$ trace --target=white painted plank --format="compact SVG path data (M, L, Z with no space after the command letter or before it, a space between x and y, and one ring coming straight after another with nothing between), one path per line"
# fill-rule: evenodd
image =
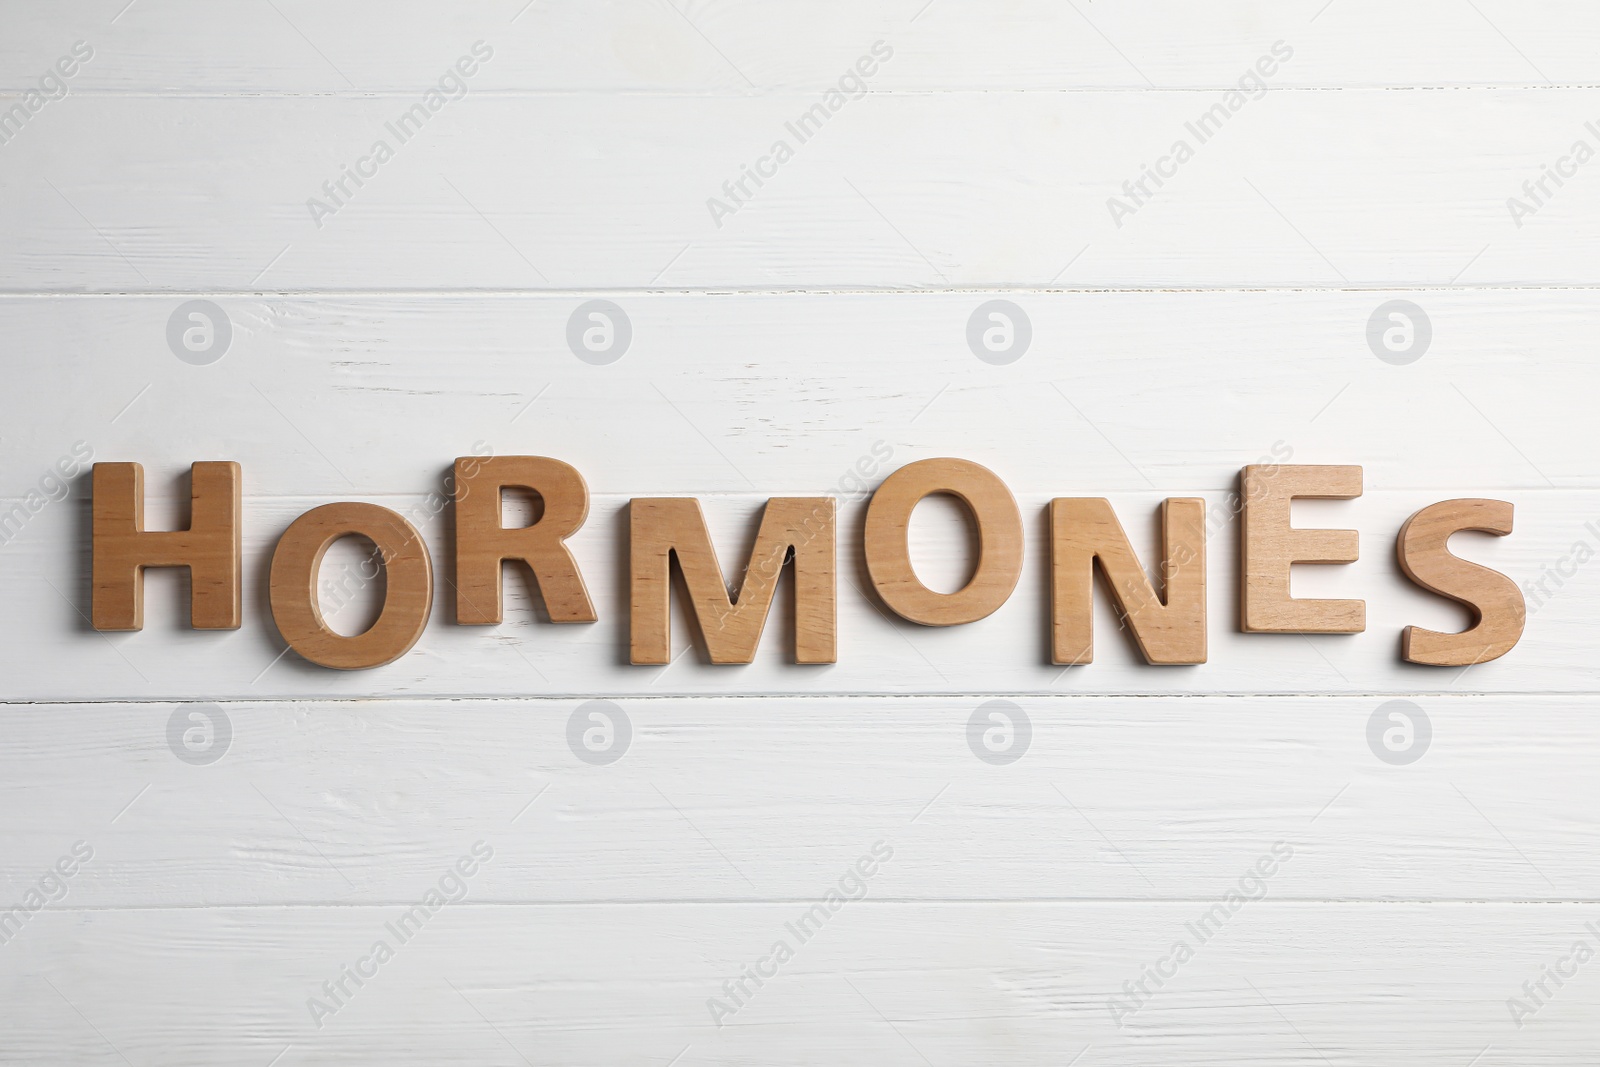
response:
M10 32L0 46L0 84L10 91L29 87L75 39L94 43L96 58L69 83L78 91L281 93L419 93L477 39L493 45L495 57L470 83L476 91L738 93L825 88L876 39L893 43L895 60L871 85L878 91L1201 88L1230 87L1276 39L1294 47L1294 61L1273 76L1274 85L1318 88L1570 85L1599 83L1600 21L1592 6L1573 0L1523 7L1501 0L1465 4L1419 0L1398 7L1372 0L1178 2L1066 4L1037 0L980 3L969 0L813 0L805 5L699 0L672 4L642 0L557 4L508 0L432 5L413 0L219 5L201 0L110 0L65 11L8 3Z
M824 294L609 294L630 323L632 343L615 363L593 366L568 349L567 327L593 294L217 297L232 332L231 347L211 366L191 366L168 349L167 328L189 296L0 299L9 386L28 399L7 411L0 496L19 498L81 438L102 458L144 461L151 495L169 495L173 478L198 458L234 458L246 464L246 495L426 494L478 440L498 454L555 454L580 468L597 495L848 493L858 460L880 478L872 447L883 440L895 465L929 455L964 455L990 465L1019 493L1076 494L1155 490L1178 495L1231 489L1240 467L1290 450L1296 462L1363 463L1370 489L1476 494L1492 489L1600 488L1583 436L1600 376L1587 335L1600 312L1600 293L1584 290L1513 291ZM1009 366L986 364L968 347L968 323L995 297L1015 302L1031 326L1031 346ZM1387 364L1367 346L1368 321L1393 299L1415 301L1430 324L1431 345L1410 365Z
M1248 903L1203 944L1188 931L1211 901L1150 905L905 905L849 902L804 944L787 931L810 901L753 906L444 907L403 945L386 931L401 907L67 912L49 915L8 949L0 986L12 1008L6 1051L25 1063L222 1065L373 1063L400 1064L750 1064L939 1065L972 1063L1144 1065L1152 1062L1303 1067L1403 1062L1431 1067L1574 1063L1593 1037L1590 961L1517 1030L1506 1003L1584 939L1593 949L1593 906L1295 904ZM1178 939L1188 939L1194 954L1118 1029L1107 1006L1112 994L1171 953ZM718 1029L706 1004L745 969L768 959L778 939L788 939L794 954ZM388 937L391 955L316 1028L307 1001ZM841 870L868 846L840 855Z
M411 104L398 98L82 96L41 110L4 149L8 172L0 182L0 288L23 291L433 289L1120 287L1561 285L1593 283L1590 251L1600 232L1585 170L1540 194L1523 191L1583 139L1594 152L1600 90L1525 90L1273 92L1230 113L1218 92L888 94L850 102L804 139L788 128L817 101L805 93L713 98L583 94L540 97L470 96L443 109L403 141L388 129ZM1109 206L1151 164L1173 175L1130 216ZM1227 122L1204 139L1188 128L1216 106ZM772 174L762 187L723 188L757 165ZM361 186L322 187L358 164L370 175ZM1161 162L1182 139L1194 153L1182 166ZM794 155L781 165L767 160L781 139ZM395 154L381 165L370 162L380 140ZM1531 214L1513 219L1510 197L1522 197Z
M1422 667L1399 662L1399 631L1409 623L1449 632L1467 625L1466 612L1407 583L1393 558L1393 537L1409 514L1447 493L1368 492L1351 523L1332 522L1365 533L1364 560L1296 581L1299 595L1365 599L1369 629L1360 635L1259 635L1238 632L1236 523L1210 546L1209 662L1197 667L1151 667L1120 636L1109 605L1096 602L1096 662L1068 669L1048 663L1047 565L1043 528L1047 496L1022 494L1030 552L1016 592L1001 610L981 623L928 629L890 617L867 596L858 540L842 543L839 594L839 661L829 666L796 666L788 645L789 584L785 582L752 665L710 665L675 601L674 662L663 668L627 664L626 501L606 496L592 501L590 524L571 544L600 615L596 624L559 627L540 621L515 576L507 581L508 619L497 628L456 625L443 519L418 524L435 557L435 604L428 627L412 651L386 667L347 673L314 666L287 652L270 620L265 594L268 561L277 537L296 516L325 501L306 498L254 500L245 507L245 624L232 632L188 630L185 578L177 571L147 576L146 629L130 634L97 634L87 626L88 506L82 502L43 513L7 549L9 594L28 610L7 615L4 661L10 698L34 700L404 696L502 696L741 693L758 694L933 693L1131 694L1389 692L1594 692L1591 627L1599 573L1577 566L1574 541L1595 547L1588 517L1600 513L1600 493L1500 492L1518 508L1521 533L1460 551L1550 595L1529 600L1535 610L1521 645L1499 660L1463 669ZM749 537L765 497L701 498L713 536L726 557ZM1109 496L1139 546L1152 546L1159 495L1147 493ZM322 577L353 592L327 601L352 605L336 623L355 633L360 603L370 603L353 556L344 566L324 566ZM933 533L919 564L929 576L963 574L965 545ZM375 498L403 514L426 515L425 497ZM843 531L860 530L861 504L843 516Z
M0 745L8 755L0 802L0 905L10 907L80 840L94 855L70 881L71 908L391 904L407 900L475 838L491 841L497 856L471 884L474 903L780 901L807 898L870 841L888 839L897 855L873 883L874 898L902 900L1187 900L1221 895L1259 853L1284 840L1295 852L1270 890L1274 900L1590 900L1600 895L1596 816L1585 804L1599 729L1587 699L1417 696L1396 707L1386 697L1125 699L1019 698L1000 703L955 696L893 699L621 699L602 709L580 700L41 705L0 705ZM1369 742L1369 721L1405 730L1397 709L1413 720L1409 764L1389 764ZM1004 729L1008 716L1014 733L990 739L1007 764L978 758L968 722ZM569 724L606 730L593 745L610 763L589 763Z
M1176 2L607 0L596 3L126 0L53 7L0 2L0 325L7 397L0 411L0 993L8 1004L0 1061L36 1064L562 1063L1435 1065L1586 1064L1597 1035L1587 972L1530 995L1579 939L1600 950L1591 806L1599 487L1592 454L1595 209L1584 168L1556 187L1543 170L1600 135L1600 9L1572 0ZM790 666L777 621L751 668L711 668L675 622L677 661L663 671L624 663L624 506L632 495L698 495L730 571L766 496L843 492L935 454L972 457L1006 477L1028 516L1029 568L1012 602L984 624L938 632L891 622L860 594L860 499L844 507L839 665ZM1053 495L1109 495L1144 552L1160 498L1201 494L1223 510L1238 468L1274 455L1366 466L1366 497L1299 510L1305 523L1360 529L1362 562L1296 575L1301 594L1365 597L1371 629L1357 638L1245 637L1235 632L1237 523L1219 519L1212 540L1211 664L1193 670L1144 667L1100 606L1098 662L1066 673L1045 664L1043 509ZM419 648L389 669L345 675L285 656L264 607L265 563L276 535L302 510L336 499L373 499L418 516L439 566L439 602ZM179 577L151 574L146 631L104 636L87 629L87 476L56 476L93 454L147 465L153 527L179 519L180 474L194 459L236 458L246 467L246 625L231 635L186 631ZM594 627L551 628L513 578L504 626L462 629L449 609L448 518L425 494L478 442L485 451L560 455L587 475L595 506L574 547L603 616ZM1401 667L1401 625L1460 626L1460 613L1403 582L1390 545L1405 515L1444 496L1513 500L1517 533L1456 546L1526 584L1534 610L1524 642L1506 659L1462 672ZM180 362L165 335L178 304L204 294L227 308L233 346L214 366ZM623 304L635 336L622 361L590 366L567 350L568 318L593 297ZM1001 297L1026 309L1033 347L1010 366L981 362L964 336L977 305ZM1394 298L1425 308L1433 344L1418 362L1393 366L1368 349L1368 318ZM408 144L386 129L479 40L494 53ZM951 510L932 504L913 538L930 582L958 583L967 557ZM399 955L319 1029L306 1002L383 936ZM787 929L878 841L894 851L813 940ZM800 953L721 1029L707 1003L784 936ZM997 698L1029 717L1029 749L1011 765L980 760L970 736ZM306 203L381 136L399 152L318 227ZM591 763L568 723L598 696L630 727L621 760ZM784 137L797 153L719 227L707 201ZM882 40L868 83L804 143L786 128ZM1107 202L1183 137L1197 153L1135 213L1118 221ZM1426 753L1396 766L1371 739L1398 698L1431 724ZM1128 1019L1110 1001L1183 938L1197 954ZM1213 139L1187 129L1281 41L1279 60ZM24 96L81 39L96 50L54 101ZM389 928L433 886L457 897L403 945ZM202 712L229 737L217 763L183 744ZM1253 897L1201 944L1194 928L1231 889ZM456 883L448 873L476 841L495 853ZM80 842L94 853L60 884L48 873ZM1275 843L1294 854L1253 877ZM1519 1028L1510 997L1539 1006ZM368 602L333 612L355 629Z
M1437 347L1403 368L1376 359L1362 340L1372 294L1028 294L1038 349L1009 367L990 367L964 348L964 320L985 295L764 297L638 296L629 300L637 342L620 362L596 368L564 350L570 297L231 302L239 349L211 367L190 367L165 350L166 299L8 299L0 307L16 324L19 392L36 399L10 424L8 513L82 439L98 459L138 459L149 471L153 528L178 521L170 499L195 459L238 459L246 470L246 627L232 635L183 631L175 575L154 575L147 631L103 637L83 628L87 555L85 484L31 517L4 549L4 582L30 610L6 618L10 696L31 699L749 692L1231 692L1594 691L1587 628L1594 623L1593 573L1575 566L1594 551L1600 506L1581 433L1596 371L1581 339L1596 298L1587 292L1420 295L1435 312ZM977 459L1007 479L1028 515L1028 570L1008 606L984 623L936 631L890 621L860 593L860 494L844 503L840 664L815 670L790 666L777 623L751 668L713 668L688 652L667 670L624 667L624 506L631 495L700 495L730 573L764 499L775 494L850 494L860 459L872 484L894 465L938 454ZM1099 662L1067 672L1047 665L1043 507L1060 495L1110 495L1140 548L1151 552L1154 509L1165 495L1201 495L1218 508L1212 547L1211 662L1198 669L1153 669L1136 660L1102 609ZM284 658L264 605L265 564L279 533L303 510L336 499L378 499L417 519L436 555L440 602L418 648L392 667L348 676ZM454 459L479 443L498 454L553 454L579 467L595 495L589 524L572 542L603 616L598 625L561 628L538 623L513 577L511 619L497 630L455 627L448 605L448 517L427 501ZM1364 559L1349 568L1306 568L1302 594L1368 599L1370 630L1356 637L1266 637L1236 633L1236 533L1227 502L1240 466L1275 454L1303 462L1363 463L1369 471L1364 499L1307 510L1306 522L1360 529ZM1508 658L1463 673L1400 667L1395 649L1404 624L1456 629L1466 620L1402 580L1390 547L1405 517L1440 498L1489 495L1513 501L1520 517L1513 536L1461 549L1525 583L1535 610L1524 643ZM959 582L963 543L929 528L927 574ZM101 401L84 413L77 383L92 375ZM113 367L102 354L133 352Z

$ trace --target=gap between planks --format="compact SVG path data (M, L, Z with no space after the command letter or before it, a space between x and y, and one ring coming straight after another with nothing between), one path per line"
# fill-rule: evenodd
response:
M1085 285L1074 286L996 281L958 286L826 286L808 285L789 287L688 286L598 287L583 288L425 287L281 289L196 289L192 288L38 289L0 288L0 299L166 299L185 295L234 299L301 299L305 300L417 298L456 299L576 299L594 296L702 297L961 296L998 293L1032 295L1206 294L1325 295L1348 293L1600 292L1600 284L1519 282L1456 284L1349 283L1336 286L1186 285L1151 285L1145 286Z
M567 702L601 697L632 703L706 701L846 700L855 701L960 701L1006 699L1034 701L1107 700L1201 700L1211 699L1262 700L1385 700L1407 698L1463 700L1535 699L1576 704L1587 698L1600 697L1600 691L1409 691L1291 692L1222 691L1171 692L1079 691L1052 693L1003 691L953 693L945 691L883 693L802 691L798 692L744 693L711 690L691 693L655 694L619 694L610 689L519 695L434 695L398 694L352 697L287 696L283 697L203 699L194 697L36 700L0 700L0 707L81 707L191 704L238 706L285 704L347 705L476 703L481 704L525 704L531 702ZM1589 709L1573 707L1573 714L1590 714Z

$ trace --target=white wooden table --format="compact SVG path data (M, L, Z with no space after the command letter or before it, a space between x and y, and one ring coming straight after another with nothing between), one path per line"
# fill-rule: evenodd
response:
M1600 493L1594 434L1600 316L1600 8L1487 0L1145 3L1075 0L545 0L426 4L411 0L102 0L69 6L2 2L0 19L0 909L0 1062L23 1064L680 1064L1478 1065L1591 1064L1600 1030L1600 853L1594 848ZM726 566L744 553L768 496L840 497L839 662L822 668L790 663L787 579L754 664L713 667L678 614L670 667L627 664L626 503L634 496L697 496ZM1162 498L1200 495L1213 505L1209 663L1148 667L1100 602L1093 665L1050 665L1045 506L1055 496L1108 496L1147 562ZM287 652L266 610L266 565L279 534L307 508L366 500L409 514L432 546L439 593L419 645L377 671L330 672ZM1028 532L1024 576L1007 605L982 623L934 630L894 620L862 592L861 521L869 489L902 463L943 455L982 462L1017 494ZM601 619L557 628L514 574L501 626L458 627L448 597L450 515L438 495L455 456L549 454L581 469L593 494L589 521L572 543ZM185 523L188 464L233 459L244 467L245 624L231 633L188 630L186 578L151 570L143 632L101 635L88 627L90 462L143 463L152 529ZM1296 570L1296 594L1366 600L1368 630L1352 636L1242 635L1238 627L1238 525L1227 505L1240 467L1260 460L1363 465L1362 498L1296 505L1297 522L1361 530L1359 563ZM1461 495L1514 502L1515 534L1456 543L1528 590L1529 628L1509 656L1462 671L1402 664L1401 627L1461 628L1465 612L1408 584L1393 557L1397 528L1418 507ZM962 584L971 551L959 511L931 498L912 532L919 574L943 589ZM358 632L380 597L347 540L326 558L324 612ZM1028 342L972 347L968 323L993 299L1016 305ZM1374 314L1396 299L1415 305L1394 348L1369 342ZM1403 759L1368 742L1398 708L1415 734ZM980 758L990 713L1005 715L1016 759Z

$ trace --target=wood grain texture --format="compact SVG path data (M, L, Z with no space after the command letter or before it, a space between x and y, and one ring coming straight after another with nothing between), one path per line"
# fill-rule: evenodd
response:
M572 7L463 0L444 10L420 0L352 0L332 8L295 0L223 13L200 0L181 0L121 13L117 4L64 12L19 7L0 53L0 85L23 89L76 37L93 40L98 55L73 82L79 92L161 94L203 93L410 94L434 83L456 51L479 37L494 42L497 53L472 83L476 92L746 95L785 89L822 91L855 60L861 45L882 37L894 43L897 54L870 91L1229 88L1273 38L1292 41L1296 53L1272 81L1292 88L1593 86L1600 81L1600 16L1579 0L1557 0L1528 10L1506 0L1480 0L1475 8L1440 0L1417 0L1398 10L1377 0L1342 0L1331 10L1318 1L1219 0L1202 10L1188 4L1097 3L1077 10L1044 0L1011 0L999 7L954 3L931 10L890 0L819 0L796 10L722 0L681 6L679 14L646 0L609 0Z
M993 614L1009 599L1021 575L1024 555L1022 517L1012 492L995 473L970 460L939 458L916 461L896 470L874 490L863 519L861 554L874 591L899 617L924 626L952 626L979 621ZM918 577L910 555L909 532L914 508L926 497L936 494L952 495L963 503L973 526L976 544L971 575L959 589L944 594L928 588Z
M1058 664L1085 664L1093 661L1093 580L1097 567L1124 627L1135 640L1147 663L1197 664L1206 662L1207 636L1206 581L1206 501L1195 498L1170 498L1162 502L1160 516L1162 553L1157 571L1163 578L1160 593L1153 587L1108 500L1059 498L1050 502L1050 535L1052 662Z
M1600 313L1600 293L1579 289L1410 293L1434 320L1434 347L1409 366L1387 365L1369 350L1364 335L1372 313L1394 293L1317 292L1010 293L1033 320L1033 347L1007 367L976 360L964 336L970 315L995 294L612 294L633 321L634 346L610 366L585 364L566 345L566 324L590 294L214 297L234 323L233 345L219 362L199 368L174 359L163 335L179 296L0 297L12 383L30 402L10 410L0 467L9 500L20 499L81 438L100 460L145 462L152 500L172 497L171 477L154 473L209 458L248 462L252 496L322 496L439 489L451 461L481 441L496 454L544 454L576 465L595 493L646 495L726 492L861 495L905 461L942 455L970 458L994 469L1015 493L1098 495L1162 488L1176 494L1234 489L1240 467L1255 462L1359 463L1371 489L1416 490L1421 504L1500 489L1598 488L1600 473L1572 437L1600 383L1586 331ZM665 445L645 448L623 426L652 425ZM97 392L80 413L73 383L93 377ZM1438 423L1414 418L1421 407L1440 413Z
M1600 493L1526 490L1506 495L1519 509L1519 530L1506 538L1463 535L1460 554L1507 575L1524 589L1531 617L1517 654L1462 670L1407 665L1399 657L1400 632L1409 624L1449 633L1471 622L1466 609L1407 580L1391 548L1404 520L1439 494L1424 490L1368 491L1351 519L1331 514L1317 523L1358 529L1364 548L1361 561L1297 581L1296 593L1332 598L1358 596L1367 602L1368 630L1356 635L1245 634L1239 631L1239 528L1225 479L1205 492L1214 528L1209 559L1211 588L1230 591L1208 602L1208 662L1182 671L1151 669L1104 598L1094 606L1094 628L1103 636L1094 663L1071 668L1051 664L1048 506L1054 492L1018 495L1027 524L1022 576L1006 605L984 621L960 627L922 627L898 619L870 599L859 537L865 503L841 507L837 664L799 671L782 628L764 634L751 664L733 671L709 662L695 646L691 617L676 614L670 667L629 666L628 498L596 492L584 531L569 542L601 618L593 627L551 626L519 582L506 585L507 622L496 630L458 626L436 614L409 653L380 670L348 676L282 658L264 586L276 538L300 514L326 501L308 497L247 499L244 517L245 625L228 633L192 631L185 624L180 580L153 571L150 614L140 634L98 636L78 614L87 597L88 547L71 539L86 525L87 507L67 501L41 513L5 549L9 581L39 610L36 621L6 623L0 653L12 697L20 699L247 699L259 697L502 696L651 693L657 694L1094 693L1098 694L1525 692L1594 692L1589 626L1594 625L1600 570L1584 564L1596 543ZM729 492L698 497L719 559L743 555L769 496ZM1158 556L1160 492L1109 496L1143 559ZM449 557L447 520L421 495L375 497L413 523L442 569ZM971 573L964 532L954 530L919 553L919 566L947 573ZM345 589L330 606L373 600L356 563L323 570L322 581ZM777 583L774 618L791 615L788 581ZM438 577L440 598L454 594Z
M1526 601L1521 591L1504 576L1459 559L1448 551L1448 541L1455 532L1472 531L1504 536L1513 532L1515 510L1508 502L1482 499L1458 499L1432 504L1407 520L1397 539L1397 556L1406 575L1422 587L1464 604L1472 614L1472 625L1457 633L1442 633L1412 626L1402 631L1402 657L1411 662L1462 667L1506 655L1521 638L1526 622Z
M33 1064L919 1064L1521 1067L1591 1063L1600 1027L1578 942L1600 949L1593 803L1600 482L1587 432L1600 379L1592 158L1600 157L1600 7L1576 0L1073 2L1054 0L658 0L273 3L113 0L85 5L8 5L0 22L0 602L0 1061ZM330 671L293 654L272 623L272 549L300 515L353 500L395 513L441 611L398 659L372 671ZM917 627L876 600L863 546L868 498L897 469L948 456L993 470L1021 515L1016 586L989 617L961 627ZM184 572L151 568L142 632L96 632L90 464L143 464L149 532L188 525L189 469L240 463L237 630L193 631ZM1241 468L1359 466L1362 496L1285 505L1282 526L1350 530L1356 562L1282 574L1285 596L1366 602L1361 634L1241 634ZM1152 637L1074 584L1093 664L1054 665L1051 501L1104 500L1093 544L1138 607L1206 585L1204 664L1151 666ZM735 648L696 648L693 612L658 581L652 666L630 665L630 502L669 497L695 509L704 601L750 603ZM770 500L832 499L828 663L793 663L820 601L741 569ZM385 588L347 538L299 565L295 603L336 644L383 616ZM933 496L897 532L928 589L957 589L976 564L958 506ZM1525 603L1522 639L1494 661L1428 667L1402 658L1473 636L1508 620ZM1166 568L1162 502L1188 502L1167 518L1203 524L1205 571ZM477 483L455 460L565 464ZM501 573L531 554L532 582Z
M81 438L100 459L145 462L153 500L173 495L156 470L233 457L250 464L250 494L282 497L439 489L451 460L481 441L496 454L544 454L576 465L595 492L647 495L728 492L864 494L896 465L938 455L973 458L999 473L1013 492L1087 496L1163 487L1175 493L1232 489L1241 466L1257 462L1359 463L1370 487L1417 490L1421 504L1503 488L1600 488L1600 474L1572 437L1600 383L1586 331L1600 313L1600 293L1574 289L1412 293L1435 323L1432 349L1407 367L1376 359L1364 337L1371 315L1394 293L1318 292L1011 293L1033 321L1033 347L1007 367L976 360L964 335L970 315L995 294L612 294L633 321L634 345L616 364L591 366L569 351L565 327L590 294L214 297L234 323L233 347L212 366L188 366L168 351L164 330L181 297L0 297L12 383L31 401L10 411L1 463L8 499L19 499ZM665 447L643 448L622 426L654 426ZM79 415L72 383L93 377L97 393ZM1439 423L1413 417L1422 406L1439 413Z
M1456 1067L1488 1049L1501 1063L1566 1064L1591 1033L1592 1012L1576 979L1518 1031L1505 1002L1588 931L1593 906L1454 905L1429 907L1381 903L1249 904L1118 1029L1106 1004L1118 990L1168 954L1210 901L1155 905L913 905L872 903L871 898L846 905L719 1029L706 1003L770 952L812 900L757 906L445 906L317 1028L306 1003L343 969L366 959L403 907L50 914L51 940L78 948L63 961L19 943L0 984L6 995L38 1004L8 1027L8 1047L31 1062L46 1064L216 1064L400 1062L447 1064L682 1062L701 1064L949 1064L992 1060L1045 1067L1079 1055L1119 1067L1211 1061L1286 1067L1404 1060L1427 1067ZM837 857L842 871L859 853Z
M796 664L830 664L837 661L837 557L836 502L832 497L772 498L764 504L754 541L735 588L731 590L710 537L699 502L691 499L635 498L628 504L628 647L630 664L668 666L673 660L671 636L672 575L677 572L688 595L683 604L710 663L720 665L751 664L774 603L780 578L790 563L794 582L792 600L793 659Z
M1359 560L1358 530L1292 527L1289 514L1294 498L1353 499L1362 495L1362 468L1349 465L1249 465L1241 472L1239 493L1242 501L1240 544L1241 557L1240 626L1245 633L1361 633L1366 627L1366 603L1359 599L1310 599L1291 596L1291 568L1296 564L1349 564Z
M189 625L199 630L236 629L241 625L241 469L237 462L194 462L190 472L191 493L190 516L186 530L150 531L145 528L145 493L143 469L139 463L96 463L92 477L92 625L98 631L138 631L143 626L145 568L182 567L189 573L190 597Z
M1295 843L1297 859L1273 886L1274 900L1585 901L1600 899L1600 859L1588 844L1600 829L1587 797L1600 730L1587 697L1412 696L1411 716L1431 720L1431 737L1410 765L1388 764L1372 748L1369 725L1391 696L1012 697L1032 731L1020 760L995 766L974 755L969 722L990 697L817 698L613 696L613 716L629 720L631 739L617 761L599 766L581 759L569 725L590 700L280 701L7 705L0 738L12 766L0 789L8 848L0 858L0 904L11 906L75 840L89 841L97 857L72 879L66 906L95 910L398 904L418 894L478 836L493 842L498 858L473 881L473 900L486 904L792 901L818 894L873 839L890 838L898 857L874 883L874 897L921 901L1184 901L1218 895L1279 838ZM196 713L214 716L215 763L191 765L171 749L170 722Z
M0 291L223 292L700 289L748 290L1018 288L1426 288L1592 284L1586 249L1600 238L1600 213L1577 177L1532 198L1523 188L1572 151L1600 111L1600 89L1517 90L1281 92L1252 100L1204 143L1186 128L1219 104L1221 91L897 94L852 100L803 144L786 126L820 102L821 93L706 98L582 93L544 97L471 96L450 104L403 144L386 127L417 102L409 96L80 96L45 107L4 151L31 179L9 178L0 205ZM1182 138L1195 155L1138 205L1124 187L1167 158ZM758 166L771 172L777 139L795 154L738 205L724 187ZM349 167L374 173L347 196L323 189ZM535 151L539 163L506 165L507 154ZM395 155L381 166L372 162L380 139ZM1137 210L1130 216L1108 206L1114 196Z
M546 614L552 622L594 622L597 617L579 569L565 541L581 528L589 511L588 491L581 474L570 465L546 457L508 456L500 457L460 457L455 462L452 491L456 622L465 625L497 624L503 620L503 565L508 562L522 563L535 580ZM504 491L509 488L532 491L539 498L539 515L525 527L505 528L502 517Z
M269 574L269 596L272 618L281 639L298 655L318 666L343 670L364 670L393 662L413 647L429 620L433 595L433 575L430 555L415 528L396 512L370 503L342 502L311 508L287 526L274 549ZM382 606L371 626L358 634L343 635L330 628L319 607L320 564L328 548L338 539L354 536L364 538L374 546L370 571L361 575L370 583L382 578Z

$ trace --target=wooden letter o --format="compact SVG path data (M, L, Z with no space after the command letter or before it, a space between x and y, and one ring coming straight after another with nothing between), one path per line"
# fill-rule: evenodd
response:
M419 638L430 614L432 594L431 560L420 534L404 517L389 509L368 503L344 502L316 507L297 518L280 537L270 565L269 598L273 618L286 643L305 659L326 667L349 670L382 666L404 655ZM356 636L345 636L328 629L320 612L316 583L321 560L331 543L349 534L367 537L377 546L386 576L386 597L378 618L368 630Z
M929 626L948 626L984 619L1005 603L1020 578L1023 556L1023 529L1020 511L1009 489L991 470L970 461L940 457L911 463L890 475L874 493L865 518L864 547L867 569L876 590L890 608L907 620ZM946 594L928 589L917 577L909 557L908 530L913 509L925 496L940 492L952 494L964 503L976 521L979 539L978 562L969 583L957 592Z

